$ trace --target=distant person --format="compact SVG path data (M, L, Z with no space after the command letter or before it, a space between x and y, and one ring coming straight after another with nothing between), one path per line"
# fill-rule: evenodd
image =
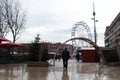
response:
M63 68L66 69L67 69L68 65L68 61L70 57L70 53L67 49L66 47L64 51L63 49L62 55L63 63Z
M76 58L76 59L78 63L80 59L80 55L77 51Z
M59 55L58 53L58 59L60 62L61 57L60 53Z

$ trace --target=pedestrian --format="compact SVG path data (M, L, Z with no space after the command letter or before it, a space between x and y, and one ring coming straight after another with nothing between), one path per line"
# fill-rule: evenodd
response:
M62 55L63 63L63 68L66 69L67 69L68 65L68 61L70 57L70 53L67 49L66 47L64 51L63 49Z
M60 62L61 57L60 53L59 55L58 53L58 59Z
M80 58L80 54L77 52L76 57L76 59L79 63Z

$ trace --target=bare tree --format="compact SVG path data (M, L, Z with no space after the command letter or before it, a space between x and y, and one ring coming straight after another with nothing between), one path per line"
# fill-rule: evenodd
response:
M0 36L5 37L9 31L9 29L6 23L5 18L3 15L3 9L2 2L0 2Z
M19 0L3 0L5 1L0 0L2 1L3 11L2 9L3 15L4 17L7 25L10 30L11 34L12 32L13 39L13 43L15 43L17 39L18 40L20 38L20 34L23 29L25 28L24 25L26 21L26 17L25 10L24 12L21 8L21 4L20 6Z

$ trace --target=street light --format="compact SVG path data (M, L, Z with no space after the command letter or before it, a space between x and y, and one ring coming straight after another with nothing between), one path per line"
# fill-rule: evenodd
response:
M93 4L93 16L92 20L94 21L94 36L95 46L97 43L97 39L96 26L96 22L98 22L98 20L96 20L95 15L96 15L95 10L94 1ZM98 54L95 48L95 61L98 61Z
M98 22L98 20L96 20L95 15L96 15L95 10L94 1L93 4L93 18L91 18L94 22L94 40L96 45L97 43L97 37L96 26L96 22Z

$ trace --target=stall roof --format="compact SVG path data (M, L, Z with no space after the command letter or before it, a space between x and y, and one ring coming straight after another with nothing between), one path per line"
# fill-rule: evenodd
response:
M0 37L0 41L11 41L1 36Z
M12 43L2 43L1 45L0 43L0 48L4 48L11 47L24 47L24 45Z

